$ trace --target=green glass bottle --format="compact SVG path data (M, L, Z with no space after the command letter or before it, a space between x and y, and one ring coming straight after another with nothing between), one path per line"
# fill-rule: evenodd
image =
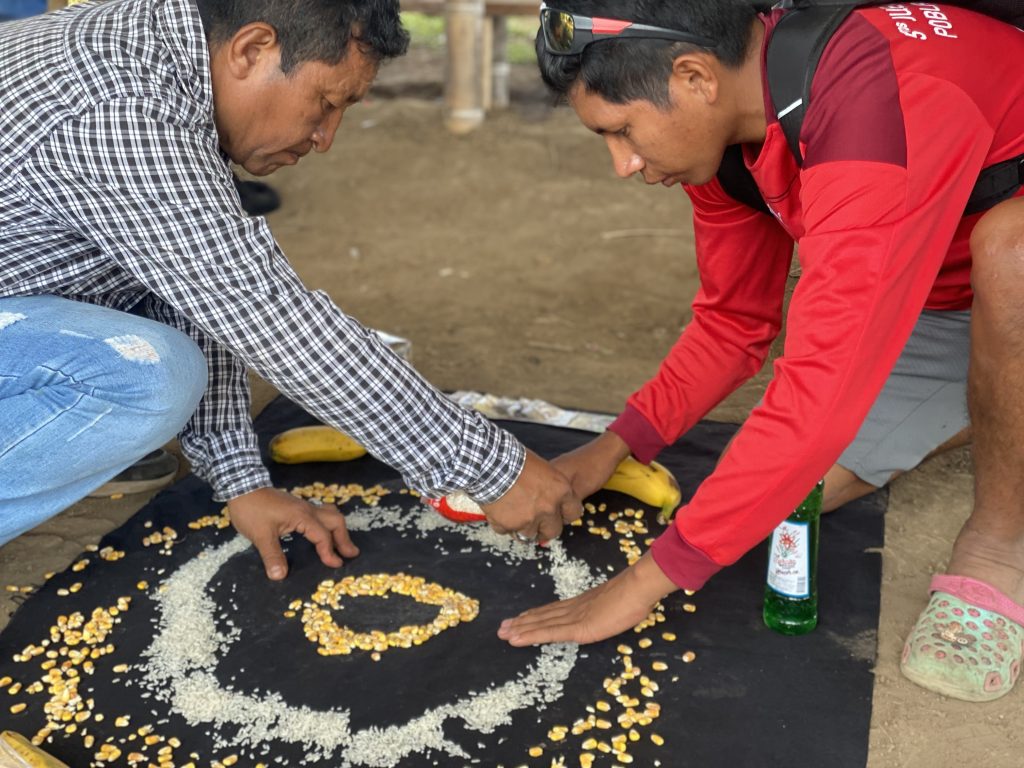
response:
M817 572L819 532L824 482L820 480L806 498L773 532L769 542L768 568L762 619L769 628L784 635L799 635L812 631L817 624L818 606Z

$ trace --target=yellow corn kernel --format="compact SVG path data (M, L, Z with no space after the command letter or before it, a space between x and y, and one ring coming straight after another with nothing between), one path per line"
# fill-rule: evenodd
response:
M692 651L688 651L683 654L681 658L684 663L690 663L696 658L696 654Z
M652 663L652 669L656 671L664 671L668 669L668 666L665 662L657 661Z
M25 703L19 703L11 706L9 711L13 714L17 714L25 710L27 706Z
M662 635L663 639L667 641L672 642L677 639L675 634L671 632L664 632Z
M656 733L652 733L650 736L651 741L658 746L662 746L664 743L664 739L660 735Z
M543 753L543 748L539 746L535 746L528 749L528 754L532 757L540 757Z

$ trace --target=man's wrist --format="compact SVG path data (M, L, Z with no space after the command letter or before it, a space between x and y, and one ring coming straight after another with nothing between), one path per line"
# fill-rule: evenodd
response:
M642 596L645 602L654 603L680 589L662 570L648 551L630 568L638 591Z
M275 492L277 490L271 485L264 485L239 493L237 493L226 501L228 505L241 501L249 501L257 498L262 495Z
M630 404L621 413L608 427L608 431L616 434L621 440L627 444L632 455L642 463L647 464L654 459L667 444L660 434L646 417Z
M631 454L630 447L623 438L613 431L607 430L596 439L595 443L599 451L601 456L615 467Z

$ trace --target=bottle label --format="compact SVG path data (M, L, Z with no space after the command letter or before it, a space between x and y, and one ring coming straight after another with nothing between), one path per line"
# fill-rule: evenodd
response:
M810 596L810 586L809 582L810 570L809 544L810 532L808 523L784 521L772 533L768 566L767 583L775 591L785 596L793 598L805 598Z

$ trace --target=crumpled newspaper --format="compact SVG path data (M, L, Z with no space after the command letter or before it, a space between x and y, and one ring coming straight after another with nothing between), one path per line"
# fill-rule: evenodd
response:
M450 399L463 407L475 410L492 419L504 419L538 423L599 433L604 432L615 417L611 415L591 412L564 409L539 399L511 398L471 391L457 391L447 395Z
M539 399L511 398L472 391L457 391L448 394L449 399L466 408L475 410L492 419L503 419L537 423L570 428L602 434L614 419L612 415L592 412L564 409ZM408 362L412 360L412 341L377 329L370 329L393 351Z

